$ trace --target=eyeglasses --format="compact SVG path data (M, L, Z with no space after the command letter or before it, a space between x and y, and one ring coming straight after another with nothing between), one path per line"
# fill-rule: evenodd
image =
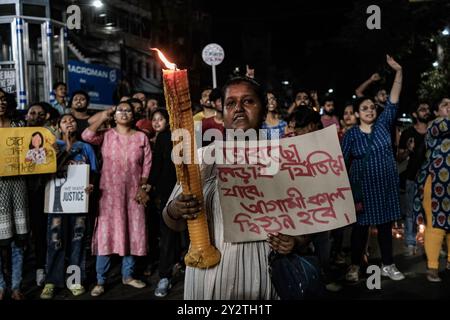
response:
M360 111L367 112L370 108L370 111L373 111L377 109L377 106L376 105L372 105L370 106L364 106L360 107Z
M132 111L130 110L123 110L120 109L116 110L116 113L123 113L132 114Z

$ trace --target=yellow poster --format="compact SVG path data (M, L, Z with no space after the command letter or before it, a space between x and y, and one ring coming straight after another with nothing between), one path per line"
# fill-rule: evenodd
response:
M55 136L47 129L43 127L22 127L20 128L0 128L0 176L10 176L36 174L51 173L56 172L56 152L53 146L56 140Z

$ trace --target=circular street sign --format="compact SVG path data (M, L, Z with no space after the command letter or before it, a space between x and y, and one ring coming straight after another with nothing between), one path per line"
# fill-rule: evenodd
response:
M223 48L219 45L215 43L211 43L206 46L205 47L202 52L202 57L204 62L209 65L214 66L218 65L223 61L224 57L224 52Z

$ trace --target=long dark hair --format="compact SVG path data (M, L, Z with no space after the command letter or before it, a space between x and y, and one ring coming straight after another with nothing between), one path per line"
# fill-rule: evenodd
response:
M31 150L35 148L32 143L33 138L37 135L40 136L41 140L41 144L40 144L39 148L43 147L44 143L44 138L42 134L39 132L37 131L32 134L29 146L30 151Z
M76 124L76 118L71 114L65 114L61 116L60 116L57 121L58 127L58 129L61 129L61 121L62 121L64 117L72 117L75 121ZM65 135L63 134L65 133L61 132L61 136ZM77 131L78 129L78 124L77 126ZM75 136L76 138L76 133Z
M164 108L156 108L151 114L150 120L153 120L153 116L158 113L162 115L166 121L166 128L162 131L169 130L170 130L170 120L168 111Z

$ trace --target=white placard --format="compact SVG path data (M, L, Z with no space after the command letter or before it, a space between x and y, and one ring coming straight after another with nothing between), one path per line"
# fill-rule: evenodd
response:
M278 232L291 235L298 235L314 233L340 228L356 221L355 208L351 189L335 126L334 125L322 130L295 137L281 139L279 145L270 148L259 145L254 148L247 147L226 149L226 154L231 155L241 164L217 164L217 174L220 202L223 214L224 226L224 241L229 242L246 242L266 239L268 233ZM250 164L246 159L258 157L258 164ZM273 169L269 175L267 168Z
M66 176L62 178L54 178L49 181L46 186L45 201L45 205L44 212L49 213L69 214L72 213L87 213L88 211L89 195L85 190L89 183L89 170L90 166L86 164L80 165L69 165Z

